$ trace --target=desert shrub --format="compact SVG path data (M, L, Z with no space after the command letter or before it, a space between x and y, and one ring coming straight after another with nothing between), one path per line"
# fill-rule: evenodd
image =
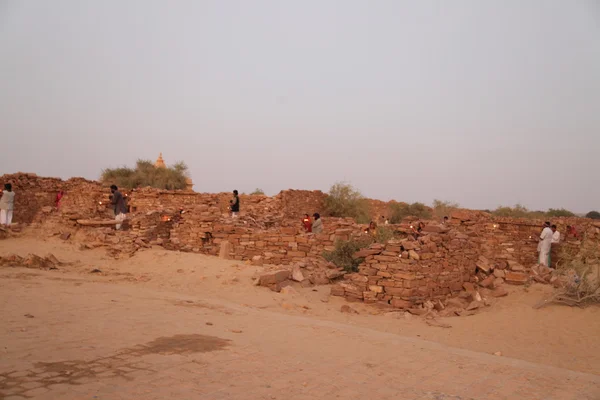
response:
M393 203L389 205L390 221L393 225L394 224L400 223L403 219L410 216L419 218L423 219L427 219L431 218L431 211L422 203L417 202L412 204L402 203Z
M504 206L500 206L492 212L492 214L501 217L524 218L530 217L530 211L525 207L519 204L517 204L513 207Z
M596 219L600 219L600 212L596 211L591 211L586 214L586 218Z
M254 195L265 195L264 191L262 189L258 188L257 188L251 193L249 194Z
M566 246L563 247L557 265L557 272L561 277L562 285L550 298L543 301L536 306L536 308L553 303L558 303L573 306L582 306L600 303L600 244L597 240L584 238L581 247L577 248Z
M368 223L370 220L370 209L368 201L363 195L350 184L338 182L333 185L324 201L326 215L334 217L350 217L355 219L359 223Z
M563 208L557 209L550 209L546 211L537 210L533 212L522 205L518 204L513 207L501 206L492 212L493 215L502 217L521 218L540 219L562 217L572 217L576 215L572 212Z
M348 272L354 272L358 271L358 266L365 260L361 258L354 259L353 254L362 249L367 247L372 243L372 239L365 237L361 237L360 239L340 240L336 241L334 250L323 253L323 257L328 261L332 263Z
M375 240L377 243L381 243L383 244L394 238L394 231L390 228L386 226L379 226L376 231Z
M445 216L450 216L451 212L456 209L459 208L459 204L457 203L446 201L442 201L435 198L432 205L433 213L436 217L441 219Z
M101 177L101 181L106 184L114 184L121 188L125 188L129 189L133 188L150 186L150 187L169 190L185 189L187 184L188 172L187 166L182 162L177 163L170 167L164 168L157 168L151 161L145 160L137 160L135 168L122 167L111 169L109 168L102 171Z
M551 208L545 213L547 217L574 217L575 215L574 213L570 211L563 208L557 209L553 209Z

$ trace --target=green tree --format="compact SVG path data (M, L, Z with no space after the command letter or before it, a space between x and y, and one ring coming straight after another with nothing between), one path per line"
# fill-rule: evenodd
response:
M450 216L451 212L456 209L460 207L458 203L446 201L442 201L435 198L432 205L433 210L433 214L438 218L442 218L445 216Z
M431 218L431 211L427 206L419 202L410 204L404 203L391 203L389 207L390 213L390 223L395 224L400 223L404 218L409 217L416 217L422 219L427 219Z
M600 212L596 211L591 211L586 214L586 218L596 219L600 219Z
M551 217L574 217L575 215L574 213L570 211L563 208L558 209L554 209L550 208L546 213L546 216Z
M514 207L500 206L495 210L491 214L502 217L523 218L530 217L530 212L527 208L520 204L516 204Z
M130 189L140 187L150 187L169 190L185 189L187 184L188 174L188 169L185 163L179 162L170 167L164 168L155 167L151 161L145 160L137 160L135 168L123 167L102 170L101 181L106 184L114 184L120 187Z
M328 194L324 201L326 214L333 217L349 217L353 218L359 223L366 223L370 221L370 208L368 200L357 190L351 185L343 182L339 182L332 185Z

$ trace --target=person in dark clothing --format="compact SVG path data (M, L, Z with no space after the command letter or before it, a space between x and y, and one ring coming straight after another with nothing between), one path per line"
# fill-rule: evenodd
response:
M118 223L116 225L116 229L120 230L122 226L122 223L126 218L127 209L124 198L116 185L111 185L110 190L111 188L111 195L110 197L113 208L115 219Z
M231 214L232 218L237 218L239 215L240 205L240 201L237 190L234 190L233 193L234 196L232 200L230 200L230 206Z
M312 225L312 232L316 234L319 234L323 232L323 223L319 213L314 213L313 215L314 221Z

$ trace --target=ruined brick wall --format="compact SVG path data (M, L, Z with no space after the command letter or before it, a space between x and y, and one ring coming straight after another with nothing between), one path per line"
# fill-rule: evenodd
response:
M320 191L294 190L287 190L279 193L276 197L280 201L280 206L284 213L285 218L291 220L299 220L303 218L304 214L309 214L311 217L314 213L318 213L324 216L324 200L327 195Z
M57 193L61 190L65 192L60 208L65 214L77 213L85 217L91 216L96 214L98 203L101 199L103 188L99 183L79 178L72 178L66 181L56 178L45 178L29 173L17 173L0 177L0 184L11 183L15 194L15 207L13 220L18 223L31 223L45 216L49 212L48 208L55 209L55 201Z
M217 206L203 206L203 215L199 215L200 209L184 214L181 219L172 229L170 245L181 250L199 252L216 255L219 251L221 243L226 241L232 244L231 258L239 260L253 260L257 263L280 264L287 264L297 261L310 259L323 261L321 254L327 250L332 250L336 240L348 240L353 235L362 234L362 228L351 221L346 219L324 219L324 234L305 234L299 222L294 226L267 226L263 223L246 218L242 216L238 219L225 218L221 216Z
M346 280L332 288L332 294L348 298L372 303L381 302L397 308L409 308L431 299L440 299L460 291L464 282L470 281L474 275L479 252L480 242L455 230L447 231L440 229L439 233L432 232L416 239L410 238L398 241L391 241L384 245L375 244L355 256L365 258L364 263L359 266L359 272L348 276Z

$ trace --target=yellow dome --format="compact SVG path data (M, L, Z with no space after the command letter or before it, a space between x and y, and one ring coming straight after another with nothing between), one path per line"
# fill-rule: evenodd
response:
M162 157L162 153L160 153L159 156L154 165L158 168L166 168L166 165Z

